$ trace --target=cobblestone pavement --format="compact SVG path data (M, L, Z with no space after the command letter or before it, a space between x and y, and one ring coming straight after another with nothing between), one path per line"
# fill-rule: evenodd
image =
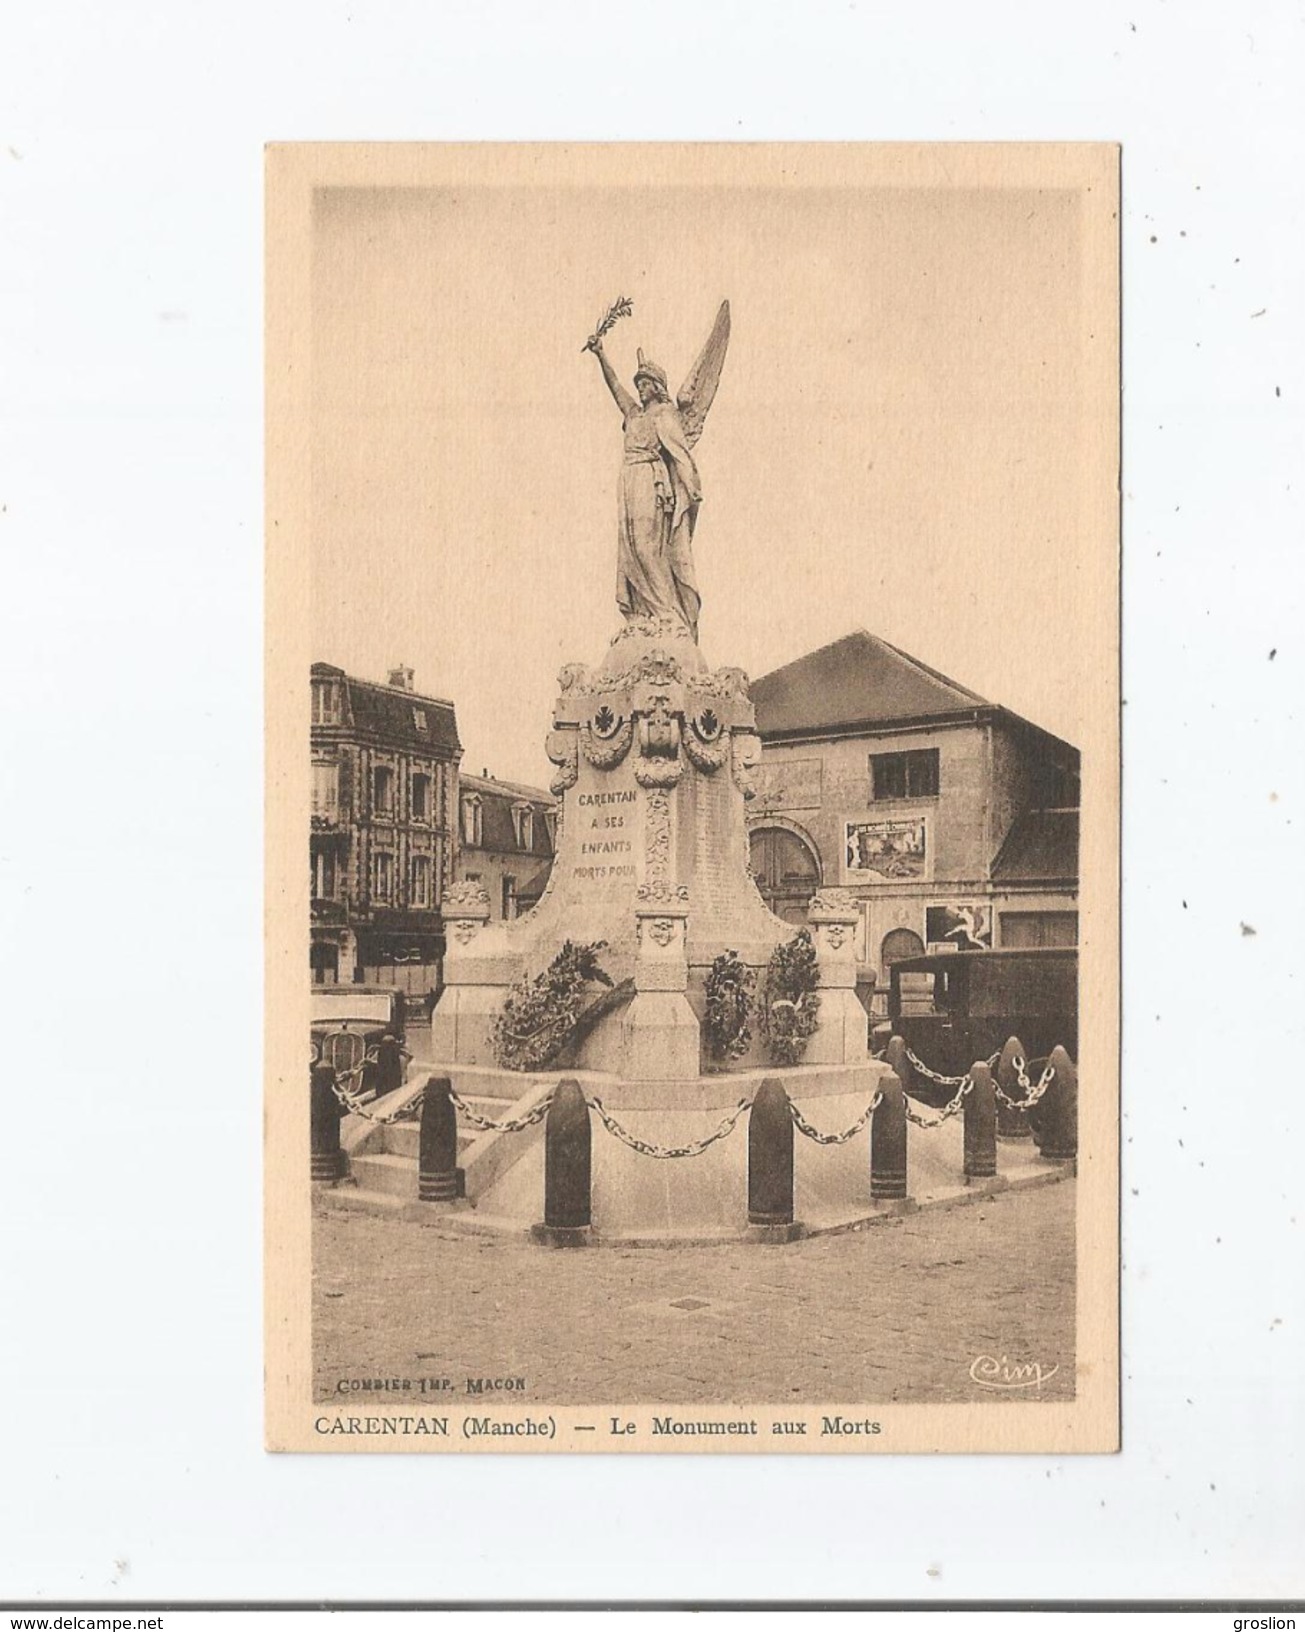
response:
M525 1392L497 1395L499 1402L532 1405L746 1402L838 1403L939 1402L1072 1397L1074 1386L1074 1182L1069 1180L882 1222L860 1232L813 1238L786 1246L554 1250L516 1239L469 1237L398 1219L322 1209L315 1220L314 1318L318 1399L337 1399L340 1379L448 1377L464 1399L466 1377L521 1377ZM991 1393L970 1380L970 1366L979 1355L1059 1369L1040 1388Z

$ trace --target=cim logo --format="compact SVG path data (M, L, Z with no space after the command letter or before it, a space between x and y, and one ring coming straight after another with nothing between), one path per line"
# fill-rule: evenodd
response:
M1005 1354L999 1358L987 1355L980 1355L975 1357L969 1369L970 1378L981 1387L997 1390L1039 1388L1059 1371L1059 1365L1054 1365L1045 1371L1040 1362L1011 1362Z

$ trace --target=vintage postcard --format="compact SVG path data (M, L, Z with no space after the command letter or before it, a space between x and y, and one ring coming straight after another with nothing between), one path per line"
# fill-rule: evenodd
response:
M267 1444L274 1450L472 1452L1107 1452L1118 1448L1119 151L1110 145L618 145L280 145L267 153Z

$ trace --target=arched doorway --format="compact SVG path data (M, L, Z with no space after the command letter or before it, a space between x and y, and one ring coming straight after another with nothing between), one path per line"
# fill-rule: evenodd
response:
M770 910L788 923L806 924L808 902L820 886L820 866L815 852L802 838L788 829L774 826L754 828L750 836L750 863L761 894Z
M881 945L881 980L886 980L887 974L893 963L902 959L923 954L925 950L924 944L918 934L908 929L898 928L888 932Z

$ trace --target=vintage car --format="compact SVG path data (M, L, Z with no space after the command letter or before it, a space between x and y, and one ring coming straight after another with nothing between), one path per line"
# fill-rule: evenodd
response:
M940 1076L962 1076L975 1061L989 1059L1012 1036L1019 1037L1029 1061L1045 1058L1058 1043L1076 1060L1078 1055L1078 948L961 951L904 958L891 965L888 1025L877 1028L877 1043L899 1034L917 1057ZM920 1085L922 1097L944 1102L951 1092L925 1080Z
M313 1058L325 1060L346 1076L345 1085L360 1097L370 1099L392 1091L404 1082L408 1057L404 1049L405 1027L404 993L394 987L343 985L314 985L311 994L311 1031ZM361 1075L352 1074L350 1067L361 1061ZM339 1038L340 1033L359 1041L352 1044Z

